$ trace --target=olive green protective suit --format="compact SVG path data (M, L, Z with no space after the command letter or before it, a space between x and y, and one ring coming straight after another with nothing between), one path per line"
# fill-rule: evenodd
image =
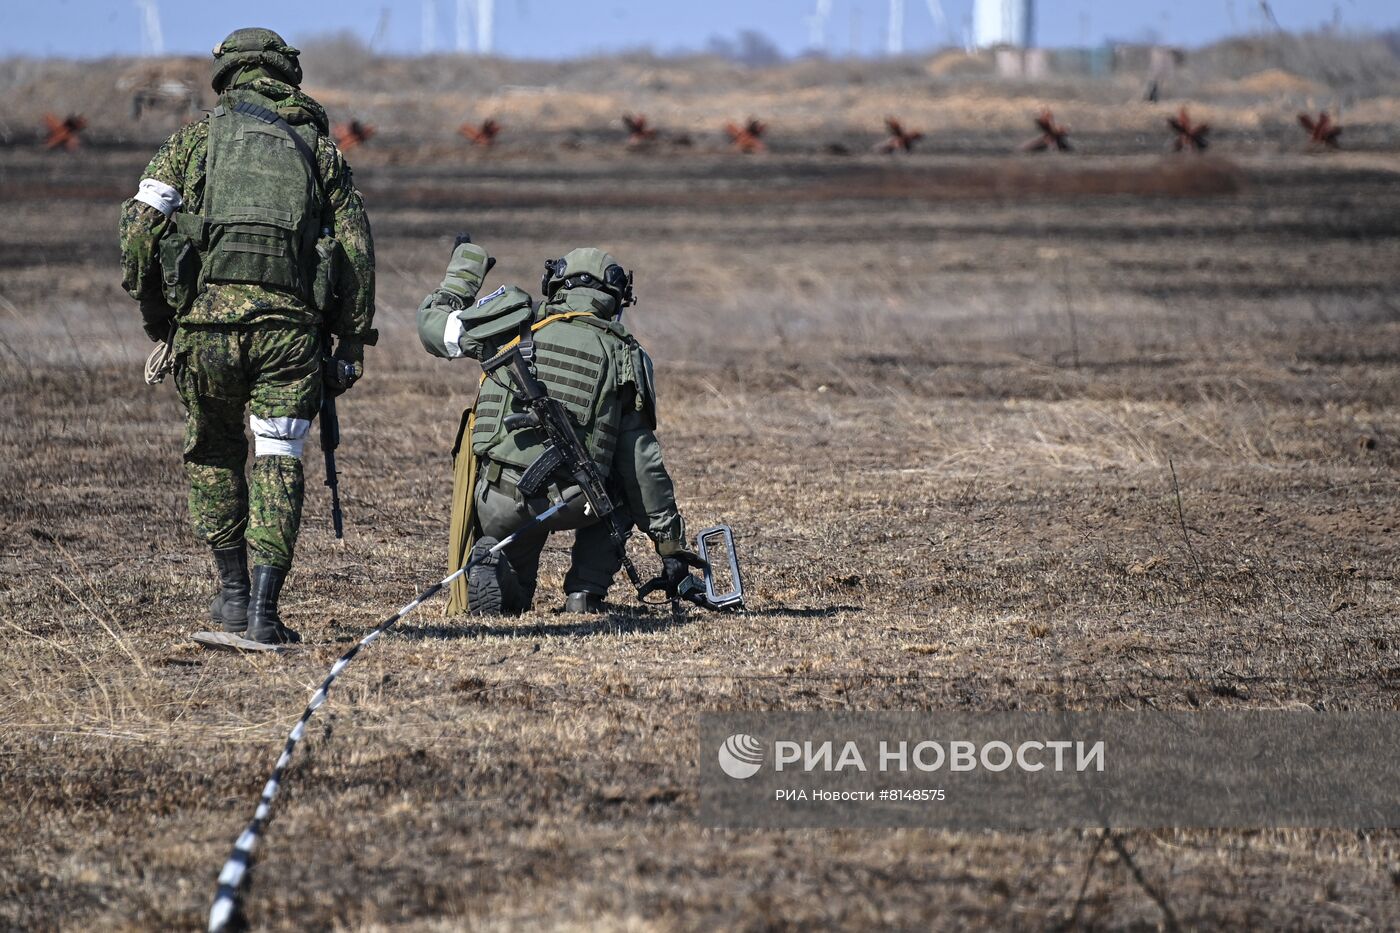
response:
M527 326L533 329L536 373L551 396L564 403L575 422L579 438L610 487L617 511L605 521L616 521L622 530L640 526L663 556L685 548L685 529L655 433L656 415L650 358L616 317L619 301L605 290L584 287L562 288L537 309L523 290L508 285L476 300L488 259L480 247L462 243L455 251L445 282L425 299L418 311L418 330L424 348L437 357L487 360L506 348ZM544 449L544 434L536 428L506 429L504 416L526 410L494 379L483 380L475 403L465 414L454 455L456 519L449 548L449 571L461 567L475 537L505 538L566 493L572 479L562 471L534 498L522 495L515 484ZM537 582L539 556L550 531L577 530L564 592L605 595L622 561L607 525L584 512L581 500L505 550L528 606ZM575 265L606 267L615 261L600 250L576 250L567 257ZM466 586L455 588L447 612L466 612Z
M198 534L215 551L248 544L255 563L285 569L292 563L303 498L302 448L323 396L323 334L340 338L335 351L357 378L363 372L363 346L374 344L374 261L371 230L348 166L331 138L324 109L295 86L302 78L295 51L269 30L239 29L215 49L214 87L221 94L215 112L171 135L147 166L135 196L122 205L120 228L123 287L140 303L146 331L153 340L163 340L175 320L174 378L187 415L184 450L191 517ZM244 479L248 448L243 419L248 408L256 446L251 476ZM317 264L317 251L335 249L336 262ZM260 119L235 109L240 105L255 107Z

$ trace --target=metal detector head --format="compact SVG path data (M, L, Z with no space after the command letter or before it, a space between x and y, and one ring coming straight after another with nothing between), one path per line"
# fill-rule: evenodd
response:
M704 575L705 598L712 609L743 608L743 584L732 529L727 525L716 525L700 532L697 538L697 551L706 564ZM724 562L716 572L722 550ZM723 591L717 590L717 586L724 586Z

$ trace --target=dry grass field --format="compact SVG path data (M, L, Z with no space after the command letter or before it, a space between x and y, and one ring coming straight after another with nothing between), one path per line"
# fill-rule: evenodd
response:
M490 281L534 285L543 258L599 242L636 270L640 305L628 314L659 362L663 442L692 529L723 519L739 533L751 611L730 617L636 609L619 586L611 615L581 621L555 614L566 551L550 547L537 611L496 625L445 619L433 603L359 657L313 722L259 851L246 911L253 926L278 929L919 929L1392 928L1400 922L1400 836L1306 830L1010 833L713 831L697 828L695 715L722 709L1395 709L1400 682L1400 495L1400 159L1383 151L1318 157L1257 148L1197 161L1142 154L1047 159L934 154L905 158L583 152L435 158L370 145L355 162L378 238L380 346L342 409L346 541L332 541L317 456L307 453L309 503L286 615L310 646L280 659L202 652L190 642L211 593L210 562L188 532L179 454L182 417L172 387L141 384L145 340L116 276L115 222L149 152L119 145L56 157L27 146L0 149L0 891L0 928L194 928L204 921L219 866L248 816L287 729L338 652L442 571L451 443L475 370L429 358L417 345L412 309L440 276L454 231L468 229L501 259Z

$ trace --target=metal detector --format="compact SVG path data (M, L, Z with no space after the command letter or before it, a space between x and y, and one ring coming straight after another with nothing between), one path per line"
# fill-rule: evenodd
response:
M725 523L702 530L697 537L697 551L706 564L703 575L705 600L709 608L720 610L744 608L744 588L732 529ZM717 574L717 558L722 553L724 561Z

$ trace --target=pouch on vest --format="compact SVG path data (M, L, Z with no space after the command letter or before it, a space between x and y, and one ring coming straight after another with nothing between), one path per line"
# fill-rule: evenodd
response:
M653 431L657 429L657 406L653 363L649 354L633 339L630 344L630 350L628 362L631 372L629 376L637 391L637 407L641 412L646 426Z
M178 314L189 309L200 288L203 221L201 216L177 212L158 245L159 262L161 273L162 291L166 304Z
M480 346L487 358L494 355L499 346L510 335L517 334L522 323L533 315L533 303L529 294L514 286L502 286L495 291L481 297L472 305L456 313L463 326L463 338L459 343L464 352L470 347Z

